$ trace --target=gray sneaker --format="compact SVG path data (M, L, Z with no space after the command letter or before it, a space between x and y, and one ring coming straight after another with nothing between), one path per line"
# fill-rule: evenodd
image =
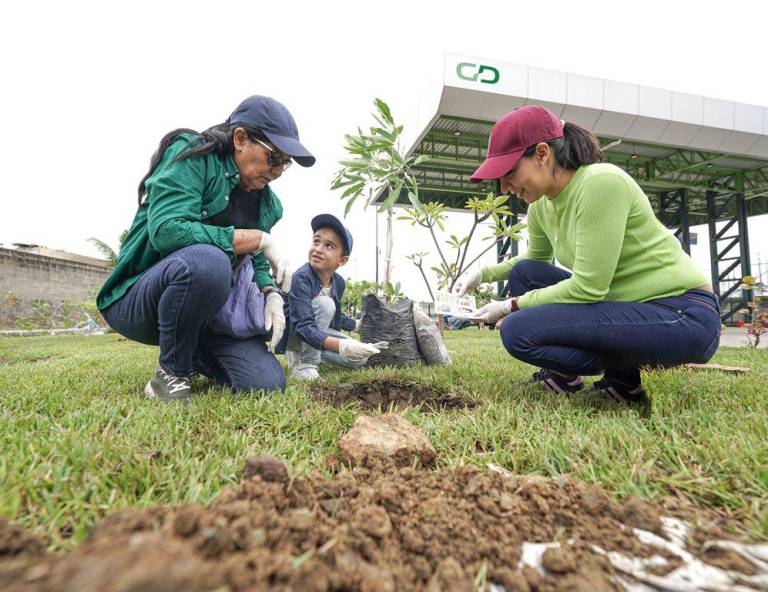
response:
M190 377L181 377L173 376L167 373L159 366L153 374L150 380L146 385L144 389L145 394L150 398L159 400L165 403L172 402L179 402L183 404L190 404L192 397L191 381Z

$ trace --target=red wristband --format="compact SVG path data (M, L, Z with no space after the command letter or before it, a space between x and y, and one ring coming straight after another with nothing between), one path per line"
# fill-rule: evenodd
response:
M513 297L510 302L510 312L514 312L519 310L518 301L518 297Z

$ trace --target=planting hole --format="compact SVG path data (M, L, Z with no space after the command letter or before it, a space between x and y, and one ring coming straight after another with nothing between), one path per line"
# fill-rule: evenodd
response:
M363 409L387 409L391 406L397 409L408 407L418 407L424 410L450 409L476 406L476 402L466 397L417 382L385 379L378 379L370 382L360 383L333 388L325 385L317 385L312 392L313 398L327 402L336 407L341 406L350 401L358 401Z

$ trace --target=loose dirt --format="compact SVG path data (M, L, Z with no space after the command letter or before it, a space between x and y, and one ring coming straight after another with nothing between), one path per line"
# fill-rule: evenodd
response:
M0 589L15 592L164 592L293 590L382 592L395 590L461 592L495 584L511 592L547 592L565 590L598 592L620 589L609 561L593 551L591 545L641 558L661 552L646 546L635 537L626 523L651 531L659 530L658 515L670 515L670 507L634 498L617 505L599 489L567 477L562 479L485 473L472 466L432 471L378 464L342 471L330 479L317 472L286 479L282 471L263 458L248 467L249 478L228 488L208 507L193 504L116 512L94 527L88 539L69 553L40 557L40 544L6 522L0 521ZM545 551L542 570L520 565L525 543L560 543L562 547ZM720 552L708 559L738 569L738 562ZM723 536L712 520L707 526L708 535ZM707 554L688 549L706 562Z
M411 406L427 410L451 409L476 406L476 402L465 397L416 382L384 379L378 379L373 381L332 388L318 384L312 391L312 396L317 400L328 402L335 407L339 407L351 401L358 401L363 410L380 409L387 409L391 406L395 409L401 409Z

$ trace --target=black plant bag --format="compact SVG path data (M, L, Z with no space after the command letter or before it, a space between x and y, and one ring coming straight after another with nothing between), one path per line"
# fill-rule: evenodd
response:
M406 298L392 305L388 305L373 294L364 295L362 306L363 313L360 331L361 341L368 343L374 343L380 341L389 341L389 348L368 359L368 365L379 366L412 366L420 363L420 353L418 347L413 317L413 302Z

